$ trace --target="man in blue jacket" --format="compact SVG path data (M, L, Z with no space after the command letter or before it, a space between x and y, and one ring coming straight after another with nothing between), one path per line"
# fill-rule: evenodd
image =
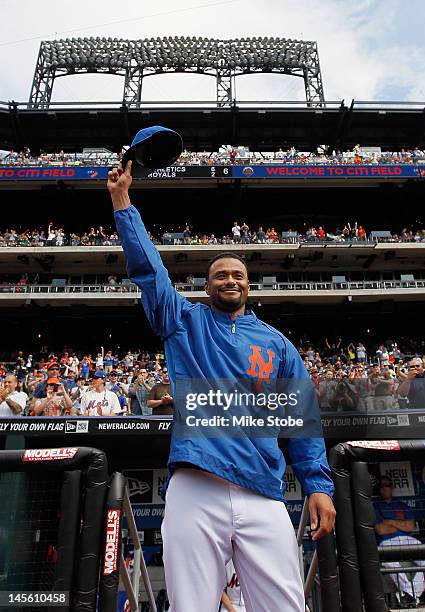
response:
M178 435L173 431L168 467L172 476L167 490L165 515L162 527L165 571L168 593L173 612L192 610L216 612L226 579L225 566L231 557L239 577L247 612L304 612L305 607L294 531L283 502L285 462L275 436ZM128 192L131 185L131 161L124 170L118 167L108 174L108 187L113 203L116 223L126 258L128 275L142 290L142 304L152 329L163 339L174 398L178 381L226 380L247 379L257 386L282 379L305 381L308 376L296 349L281 333L258 319L246 306L249 289L248 273L244 260L232 253L222 254L210 261L205 288L212 306L190 302L174 289L157 250L149 238L138 211L131 205ZM308 499L314 541L329 533L334 527L335 512L332 501L333 487L322 438L303 438L297 436L286 439L286 447L294 470Z

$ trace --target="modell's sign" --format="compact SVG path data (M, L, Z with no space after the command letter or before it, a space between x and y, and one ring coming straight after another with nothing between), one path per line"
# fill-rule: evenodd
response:
M350 446L369 449L380 450L400 450L400 446L399 441L395 440L366 440L362 441L349 441L348 443Z
M75 456L79 449L75 447L69 448L33 449L25 450L23 454L22 460L25 462L36 461L41 461L58 460L71 459Z
M108 575L117 570L117 564L119 541L119 532L120 510L108 510L107 515L106 537L106 541L104 561L103 574Z

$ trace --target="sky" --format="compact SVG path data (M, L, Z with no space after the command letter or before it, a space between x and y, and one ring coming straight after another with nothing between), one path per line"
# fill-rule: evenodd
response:
M0 0L1 18L0 23L0 101L14 100L23 102L28 100L41 40L86 36L107 36L134 39L156 36L199 36L225 39L252 36L269 36L317 41L326 100L373 100L425 101L425 0L274 0L162 0L157 3L131 0L45 0L39 2ZM179 74L155 76L145 79L143 100L215 100L215 81L210 76ZM121 100L123 90L123 78L111 75L78 75L56 79L52 100L59 101ZM237 78L236 94L237 100L304 100L303 79L278 75L250 75Z

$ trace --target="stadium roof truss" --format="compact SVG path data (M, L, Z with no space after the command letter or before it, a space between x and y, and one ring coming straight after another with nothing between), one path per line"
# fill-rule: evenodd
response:
M307 104L312 107L324 107L324 93L317 46L317 42L268 37L259 37L224 40L196 37L170 37L129 40L114 38L75 38L41 42L29 103L30 108L49 108L55 78L63 76L86 73L104 73L125 76L123 99L126 104L139 105L142 98L142 84L145 77L157 74L185 72L210 75L216 78L217 103L218 107L229 106L234 102L234 80L236 76L255 73L271 73L303 77Z

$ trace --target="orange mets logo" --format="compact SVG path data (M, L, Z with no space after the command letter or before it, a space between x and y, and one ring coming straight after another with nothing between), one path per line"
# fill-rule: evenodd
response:
M251 365L249 369L246 372L247 374L256 378L258 383L264 380L268 380L272 371L274 370L273 359L275 357L275 353L271 350L267 348L268 361L266 362L261 353L261 347L252 345L251 344L250 348L252 352L248 359Z

